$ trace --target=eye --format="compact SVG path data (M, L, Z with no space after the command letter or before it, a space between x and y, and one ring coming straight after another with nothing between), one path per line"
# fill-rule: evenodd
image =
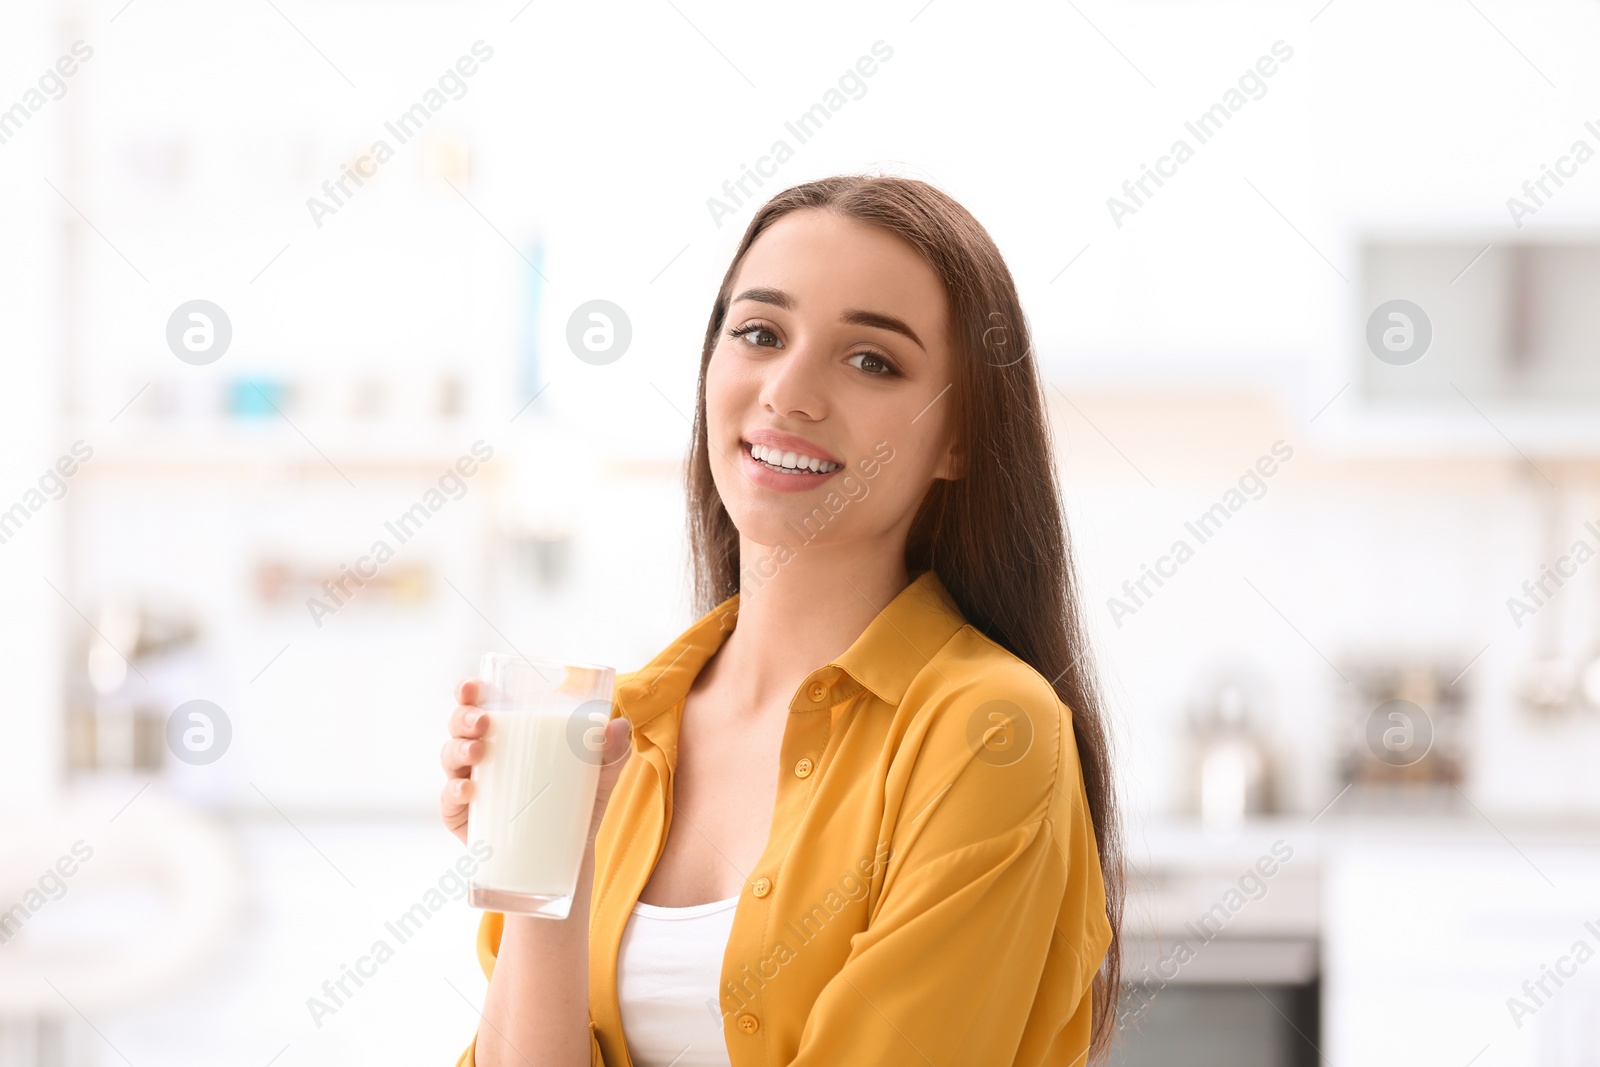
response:
M776 339L776 334L768 327L759 323L751 323L728 331L730 337L736 338L754 334L767 334ZM746 343L758 347L780 347L763 345L757 341L750 341Z
M871 350L860 350L849 357L850 364L857 367L870 376L898 376L899 372L887 358ZM860 365L852 361L861 360Z

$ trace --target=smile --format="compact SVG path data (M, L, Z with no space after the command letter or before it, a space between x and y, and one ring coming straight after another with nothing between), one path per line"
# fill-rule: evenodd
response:
M758 468L803 481L823 478L842 469L843 464L769 446L740 441L742 450Z

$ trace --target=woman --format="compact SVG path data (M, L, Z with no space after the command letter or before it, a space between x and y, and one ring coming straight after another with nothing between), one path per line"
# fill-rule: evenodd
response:
M479 1031L460 1063L623 1067L886 1064L1070 1065L1106 1050L1115 1018L1122 877L1105 725L1081 626L1035 363L1012 278L987 233L959 204L925 183L889 177L830 177L777 194L752 220L719 290L705 338L687 480L698 621L642 670L618 678L590 841L572 912L565 921L484 914L478 952L490 980ZM450 721L442 818L462 838L485 722L474 681L465 681Z

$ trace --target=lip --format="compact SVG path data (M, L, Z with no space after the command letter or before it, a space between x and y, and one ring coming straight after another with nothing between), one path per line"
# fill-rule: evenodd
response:
M775 431L759 430L742 437L739 443L740 462L750 483L761 488L782 492L802 492L814 489L845 470L843 463L804 439ZM782 449L841 464L831 472L780 473L771 469L752 455L750 448L753 443Z
M758 429L742 435L741 443L758 444L786 451L791 451L821 460L843 464L842 460L828 452L819 445L799 436L769 429Z

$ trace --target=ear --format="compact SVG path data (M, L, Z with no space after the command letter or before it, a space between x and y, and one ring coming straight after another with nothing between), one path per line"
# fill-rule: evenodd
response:
M936 467L934 473L935 479L957 480L965 475L966 464L964 455L958 451L953 443L947 446Z

